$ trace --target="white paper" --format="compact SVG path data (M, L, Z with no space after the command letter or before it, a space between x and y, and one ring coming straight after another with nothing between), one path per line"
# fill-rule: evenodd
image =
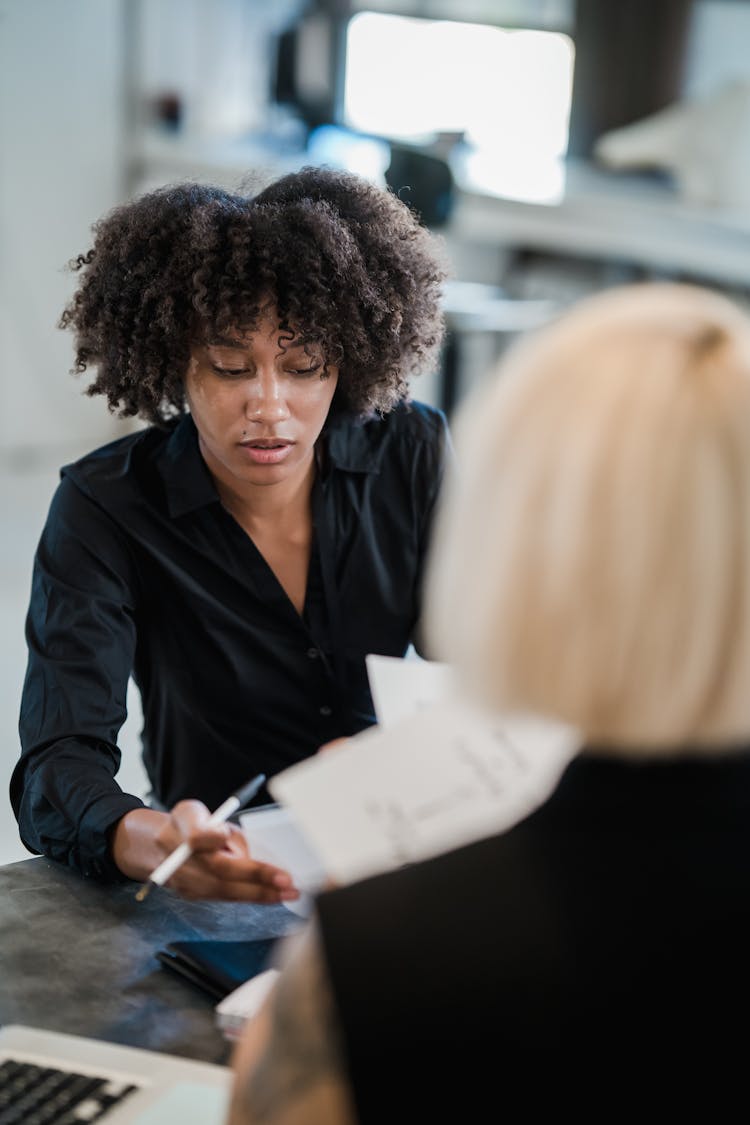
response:
M527 716L496 716L454 698L420 710L389 727L372 727L335 748L293 766L270 780L269 788L274 798L287 808L330 876L342 884L446 851L511 827L547 798L581 741L577 733L568 727Z
M374 654L369 654L365 657L369 683L378 724L384 727L392 725L453 693L453 672L450 666L444 663L429 661L417 657L405 659Z
M247 811L241 814L239 819L253 859L274 865L288 872L301 893L300 899L283 904L293 912L303 917L308 917L312 909L312 897L325 882L326 872L321 860L301 831L287 808L270 806Z
M228 1038L238 1037L245 1023L258 1012L279 975L279 969L270 968L245 981L220 1001L215 1008L217 1023Z

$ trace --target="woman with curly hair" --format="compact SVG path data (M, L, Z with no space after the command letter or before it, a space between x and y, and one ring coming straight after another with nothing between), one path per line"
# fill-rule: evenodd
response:
M148 426L64 467L36 555L27 631L29 659L21 710L22 754L11 783L12 802L26 846L99 879L144 879L178 843L187 838L196 852L169 883L184 896L275 902L298 897L287 873L252 860L238 828L205 828L206 812L258 771L268 776L375 721L363 657L369 652L402 656L417 638L422 574L432 515L450 445L443 414L409 399L408 378L434 362L442 335L440 292L445 273L436 242L399 198L349 173L306 167L249 198L193 183L163 188L117 208L96 225L93 249L75 260L81 282L60 323L76 333L76 371L96 370L88 394L105 396L112 411L144 419ZM126 688L132 674L143 698L143 759L153 792L150 807L118 787L118 733L126 715Z

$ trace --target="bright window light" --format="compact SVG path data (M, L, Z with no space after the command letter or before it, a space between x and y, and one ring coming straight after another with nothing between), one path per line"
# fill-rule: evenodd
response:
M463 133L465 142L465 170L468 177L487 190L528 198L543 197L554 189L567 148L575 47L569 36L557 32L503 29L491 26L363 12L354 16L348 24L344 105L344 122L353 129L404 141L429 141L438 133Z

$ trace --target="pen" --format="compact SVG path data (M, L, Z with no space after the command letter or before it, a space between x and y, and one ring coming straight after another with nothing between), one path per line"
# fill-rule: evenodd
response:
M249 803L258 792L266 780L266 775L261 773L226 799L211 815L204 827L215 826L224 823L239 809ZM136 894L137 901L143 901L152 886L162 886L193 853L187 842L183 842L157 866Z

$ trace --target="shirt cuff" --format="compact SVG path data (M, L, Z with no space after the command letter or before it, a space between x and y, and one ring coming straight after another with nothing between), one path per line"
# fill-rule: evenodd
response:
M77 854L74 864L84 876L107 882L126 882L130 880L116 866L110 851L110 839L112 831L120 819L132 810L147 807L143 801L136 797L125 793L109 793L99 798L87 807L79 825Z

